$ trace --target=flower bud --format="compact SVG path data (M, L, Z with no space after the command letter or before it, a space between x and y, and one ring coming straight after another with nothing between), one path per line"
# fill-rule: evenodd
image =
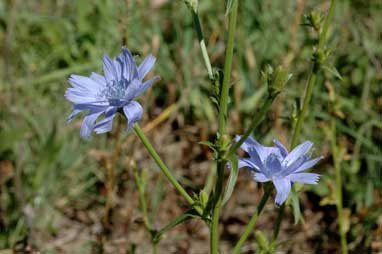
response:
M286 69L282 66L278 66L275 71L271 66L268 66L265 72L262 72L262 75L266 82L268 86L268 90L269 94L271 97L275 97L276 95L282 91L285 85L289 80L292 76L292 74L288 73Z
M203 208L205 208L208 202L208 194L203 190L201 190L199 194L199 200Z
M261 231L257 230L255 233L255 238L257 242L261 249L266 250L268 250L269 246L269 243L265 236Z
M324 19L324 17L322 13L318 11L314 10L309 13L309 14L304 16L304 25L306 25L312 27L314 30L319 31L320 31L322 23Z
M185 0L186 5L192 10L196 13L198 9L198 0Z

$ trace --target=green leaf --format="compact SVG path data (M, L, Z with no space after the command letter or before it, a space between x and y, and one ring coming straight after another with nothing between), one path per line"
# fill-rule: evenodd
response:
M299 202L298 193L295 186L292 186L292 190L290 196L291 203L293 210L294 219L294 223L296 224L301 221L302 222L304 222L304 220L302 216Z
M232 194L237 180L238 174L238 160L236 156L237 155L232 155L229 159L231 166L231 170L230 174L224 194L222 203L223 205L228 201Z
M209 141L201 141L197 143L199 143L199 144L207 146L216 153L217 153L216 145L213 143Z
M230 12L232 8L233 4L233 2L236 0L227 0L226 5L226 9L225 16L227 16Z
M198 213L195 209L191 209L184 213L179 216L164 227L155 233L153 239L155 242L159 242L163 234L169 230L182 223L188 220L195 218L200 218L199 214Z
M327 71L331 74L338 78L338 79L343 80L342 76L340 74L336 68L332 66L325 65L321 67L323 68L322 69L326 70Z

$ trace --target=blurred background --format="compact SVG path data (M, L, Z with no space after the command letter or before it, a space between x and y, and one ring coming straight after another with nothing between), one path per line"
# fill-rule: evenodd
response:
M89 75L92 70L102 74L102 57L104 53L115 56L124 44L136 55L139 63L149 52L158 58L151 75L158 74L163 78L140 98L145 111L141 125L161 155L190 193L200 193L213 167L212 151L197 143L202 140L213 140L217 127L215 106L210 100L212 90L206 74L190 13L183 1L155 0L108 1L104 0L84 1L45 0L40 1L0 0L0 253L151 253L150 237L144 228L133 171L141 171L147 184L146 194L150 216L156 228L161 228L189 207L168 183L133 133L125 131L126 123L122 118L115 119L113 132L94 136L88 141L79 138L80 117L68 125L66 118L71 110L71 104L63 98L68 85L67 79L70 74ZM292 211L288 209L280 232L280 253L339 253L338 219L333 194L335 183L331 149L330 120L335 119L337 131L336 141L341 152L340 164L342 175L349 253L382 253L382 0L343 0L338 2L333 24L329 31L328 45L332 51L330 61L342 75L342 80L328 72L321 73L315 88L310 110L303 127L302 138L315 142L315 155L322 154L325 158L314 170L323 175L317 186L305 186L300 198L305 224L294 225ZM286 65L294 75L284 92L278 97L266 119L254 133L255 138L269 146L275 137L288 145L291 139L290 118L294 111L295 99L301 96L308 76L312 49L317 38L310 29L302 25L302 16L314 9L326 12L331 2L324 0L241 0L234 57L232 99L229 124L231 136L242 133L265 96L266 88L259 72L269 65ZM222 215L222 253L227 253L238 238L253 212L261 194L259 186L242 170L233 195ZM219 69L223 66L227 23L224 1L200 1L199 12L212 64ZM202 222L192 220L169 231L159 245L159 253L208 253L208 230ZM269 201L256 227L270 237L277 212L273 202ZM245 247L249 254L257 249L256 241L251 237ZM108 221L104 222L106 198L110 197ZM106 184L108 175L113 177L111 195Z

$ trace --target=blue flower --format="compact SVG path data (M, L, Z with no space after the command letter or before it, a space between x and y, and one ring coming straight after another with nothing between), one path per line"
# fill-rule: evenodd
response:
M87 115L84 118L80 132L81 137L85 138L89 138L93 130L98 134L111 131L113 118L121 108L128 120L128 129L141 119L143 112L141 105L133 99L140 95L152 85L154 81L160 79L158 75L148 81L142 81L146 75L154 65L156 59L151 55L147 56L138 67L130 51L124 47L121 54L113 59L105 55L103 59L103 68L104 76L93 72L90 77L86 77L77 75L71 75L69 79L71 86L65 93L65 98L73 103L73 110L67 119L70 121L81 112L87 111ZM103 119L96 122L101 115L105 115Z
M252 138L248 137L245 142L241 145L241 149L248 153L250 157L248 158L239 158L239 168L248 167L252 172L255 180L259 182L265 182L272 181L275 187L277 192L275 200L276 204L281 205L287 198L291 190L292 183L297 182L308 184L317 184L320 175L313 173L304 173L304 171L314 166L322 157L310 159L311 155L310 151L313 145L311 141L306 141L295 148L289 153L285 147L278 141L274 140L275 147L267 147L260 144ZM240 140L240 136L236 136L236 141Z

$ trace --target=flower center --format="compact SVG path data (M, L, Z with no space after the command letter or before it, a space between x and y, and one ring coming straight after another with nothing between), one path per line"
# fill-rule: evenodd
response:
M129 83L126 79L123 79L119 80L113 80L112 83L107 83L106 87L102 90L100 92L98 95L101 98L108 101L109 102L111 106L122 106L120 105L127 101L126 100L127 95L126 94L127 88L130 82Z

